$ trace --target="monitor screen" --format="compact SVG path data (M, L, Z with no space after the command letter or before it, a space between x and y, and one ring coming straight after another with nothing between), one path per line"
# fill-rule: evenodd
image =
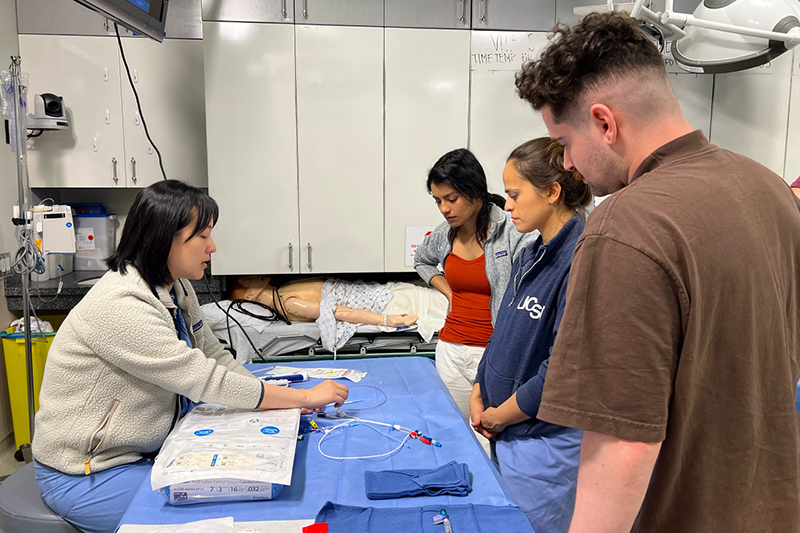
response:
M163 41L167 10L169 0L74 0L77 2L98 12L102 15L134 32L145 35L159 42Z

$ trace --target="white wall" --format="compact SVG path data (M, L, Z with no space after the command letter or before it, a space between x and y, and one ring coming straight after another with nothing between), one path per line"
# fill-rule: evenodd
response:
M787 151L787 136L792 74L792 53L786 53L764 66L728 74L715 75L710 141L719 146L752 158L792 182L796 176L784 175Z
M5 143L0 143L0 252L12 252L16 250L13 225L10 223L11 207L17 201L17 181L16 160L14 155ZM10 62L10 56L18 54L18 46L15 4L14 0L0 0L0 70L6 70ZM8 398L5 363L0 365L0 439L4 438L12 431L10 408ZM8 311L1 280L0 282L0 328L4 329L15 317Z
M800 53L795 48L791 80L791 91L786 152L786 161L784 173L784 178L787 182L791 183L800 176Z

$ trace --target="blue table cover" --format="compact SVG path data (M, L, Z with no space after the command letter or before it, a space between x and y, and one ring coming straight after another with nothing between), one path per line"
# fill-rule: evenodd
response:
M381 407L350 413L361 418L396 424L420 431L443 443L440 449L409 438L408 447L389 457L377 459L333 460L321 456L317 447L322 433L314 431L298 441L291 486L285 487L277 499L269 501L201 504L184 506L169 506L162 494L151 490L149 477L141 486L120 524L174 524L206 519L233 516L236 522L271 520L313 519L327 501L352 506L390 508L476 504L495 506L514 506L513 512L524 516L513 501L498 472L474 436L474 432L460 413L437 374L432 359L405 356L393 358L279 363L284 366L320 368L351 368L367 372L367 376L358 383L339 380L350 387L350 399L364 400L349 406L354 409L373 406L383 401L383 395L377 390L357 385L372 385L386 392L387 400ZM367 500L364 471L438 467L454 461L468 464L473 477L473 491L467 496L424 496L387 500ZM393 450L398 444L365 427L338 429L323 441L324 453L334 456L375 455ZM276 364L247 365L257 375L262 375ZM309 387L320 381L311 380L291 387ZM339 421L317 421L321 424L331 424ZM403 434L394 431L393 435L403 438Z
M328 522L328 533L379 533L407 531L417 533L447 533L442 524L434 522L433 518L440 516L441 511L446 511L452 530L458 533L515 533L531 531L527 518L517 507L502 507L472 504L449 505L445 510L443 506L432 505L414 508L366 508L342 505L328 502L316 517L316 522Z

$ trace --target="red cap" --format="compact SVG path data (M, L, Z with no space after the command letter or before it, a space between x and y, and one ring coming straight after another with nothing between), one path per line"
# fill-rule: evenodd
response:
M323 523L316 523L302 528L302 533L328 533L328 523L327 522Z

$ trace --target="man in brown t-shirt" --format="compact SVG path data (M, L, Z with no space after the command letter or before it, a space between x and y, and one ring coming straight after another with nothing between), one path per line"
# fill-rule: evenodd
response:
M538 419L584 430L576 506L570 533L641 532L685 533L800 532L800 418L793 404L800 371L800 203L781 178L754 161L712 145L687 123L669 86L661 55L626 14L592 14L572 29L561 27L539 60L525 65L517 77L518 93L541 111L550 135L565 146L565 167L578 169L599 196L614 193L593 211L575 251L565 312L552 355Z

